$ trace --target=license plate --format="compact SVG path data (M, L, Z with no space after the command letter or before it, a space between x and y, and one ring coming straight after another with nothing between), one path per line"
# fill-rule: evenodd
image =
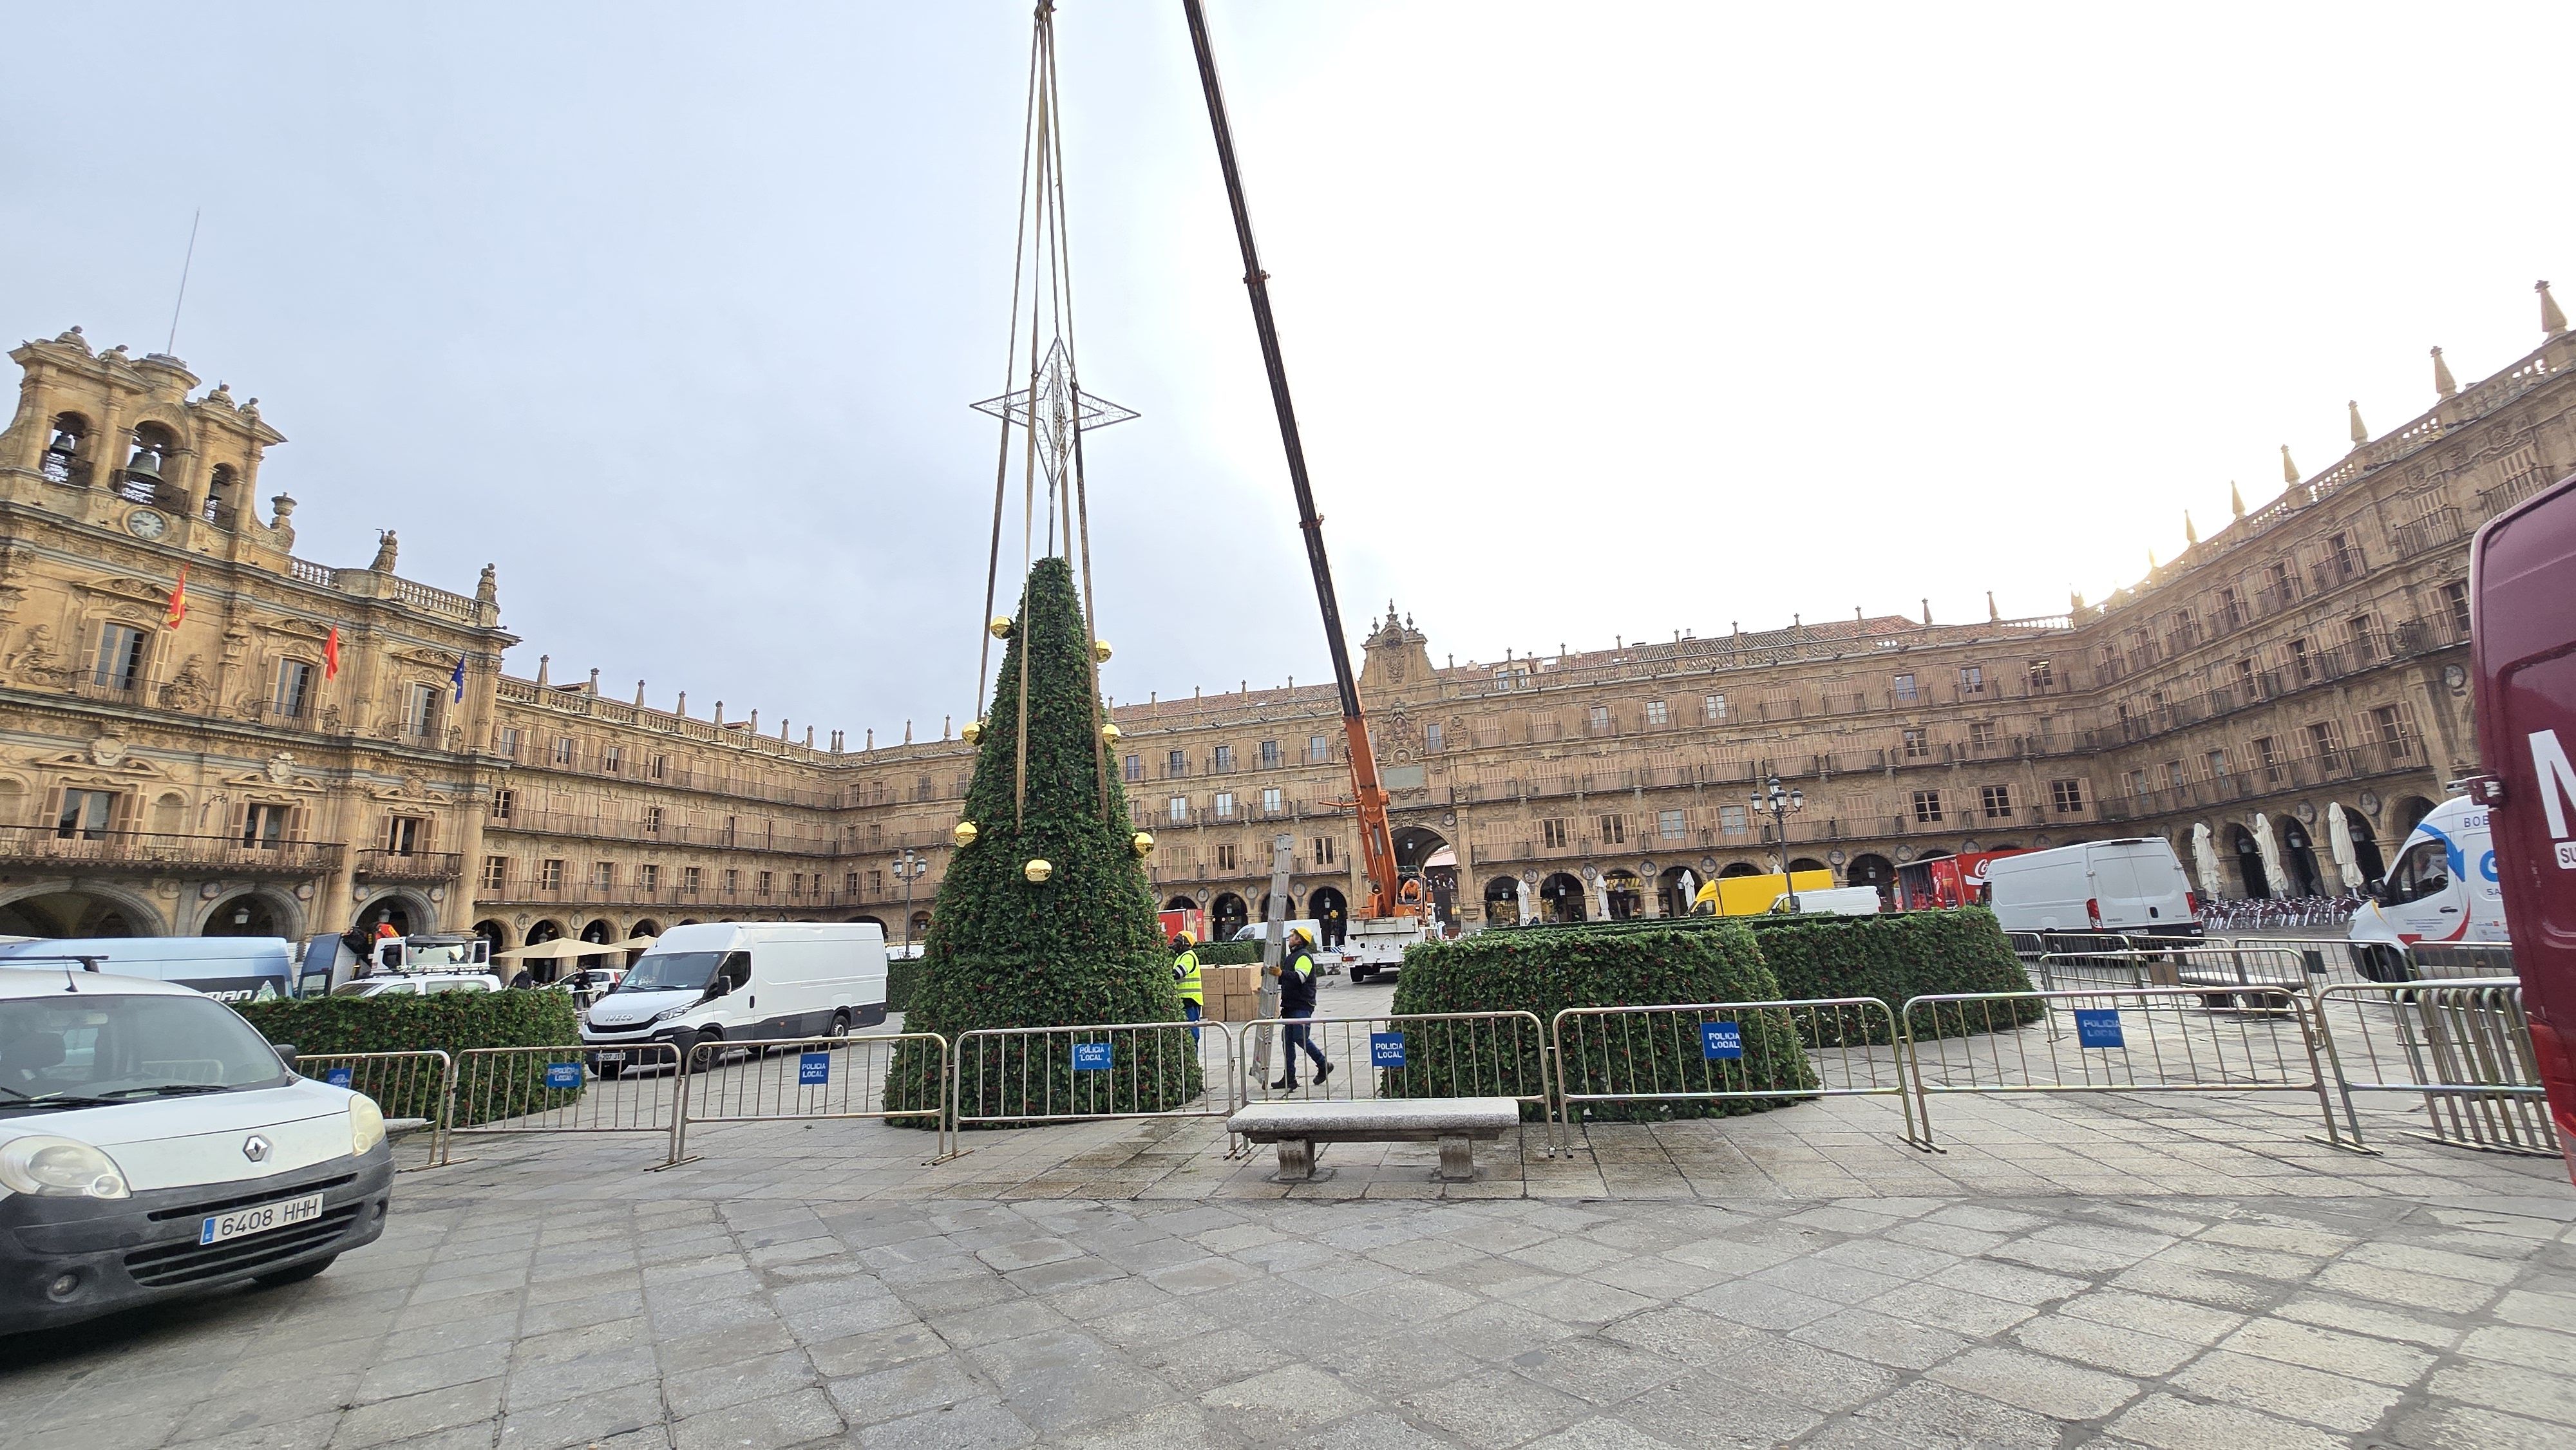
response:
M627 1054L622 1051L600 1051L593 1054L596 1061L603 1063L622 1063L627 1060Z
M254 1206L208 1217L202 1221L199 1243L206 1245L303 1223L321 1217L325 1195L317 1193L302 1198Z

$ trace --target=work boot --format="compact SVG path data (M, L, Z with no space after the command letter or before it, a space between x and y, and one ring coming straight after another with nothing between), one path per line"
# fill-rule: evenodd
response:
M1275 1090L1292 1090L1299 1085L1293 1074L1281 1080L1270 1083L1269 1087Z
M1332 1073L1334 1067L1328 1061L1317 1067L1313 1081L1320 1086Z

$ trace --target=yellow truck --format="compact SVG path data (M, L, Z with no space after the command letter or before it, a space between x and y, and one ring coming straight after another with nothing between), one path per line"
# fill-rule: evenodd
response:
M1691 909L1693 915L1738 916L1768 914L1776 900L1793 889L1800 893L1827 891L1835 888L1831 870L1799 870L1787 878L1779 873L1714 877L1705 882L1695 894Z

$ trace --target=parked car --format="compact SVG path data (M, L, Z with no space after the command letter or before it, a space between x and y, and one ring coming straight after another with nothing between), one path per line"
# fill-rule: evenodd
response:
M96 963L100 970L177 983L223 1001L253 1001L285 996L290 991L291 945L278 937L124 937L110 938L21 940L0 945L0 967L21 964L57 965L62 958L77 958Z
M363 978L345 983L332 990L332 997L420 996L446 992L483 992L504 990L503 984L497 976L489 974L442 972L399 972Z
M2184 871L2169 842L2158 836L2100 841L1998 857L1986 863L1988 902L2006 932L2139 934L2199 940L2205 934Z
M613 1077L639 1058L631 1048L658 1041L674 1044L684 1065L696 1044L710 1041L838 1035L884 1021L887 1009L887 961L882 929L872 924L702 923L672 927L629 968L615 990L592 1002L580 1030L596 1072Z
M270 1286L308 1278L382 1233L394 1174L381 1113L367 1096L297 1075L285 1050L271 1046L233 1010L187 987L156 979L50 967L0 971L0 1334L45 1329L148 1303L249 1281Z
M1858 886L1799 891L1794 898L1795 909L1802 914L1855 915L1876 915L1883 911L1883 899L1876 887ZM1774 900L1770 909L1774 914L1791 912L1793 898L1784 892Z

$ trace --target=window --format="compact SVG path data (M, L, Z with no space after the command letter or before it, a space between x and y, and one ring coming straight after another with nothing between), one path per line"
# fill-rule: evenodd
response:
M1598 822L1601 842L1606 845L1623 844L1625 839L1624 816L1612 814L1599 817Z
M508 871L508 857L497 856L486 856L483 862L479 879L479 890L488 893L498 893L505 888Z
M608 892L614 888L616 879L616 867L614 862L606 861L599 861L594 863L590 884L593 891Z
M1970 746L1978 748L1990 748L1996 745L1996 726L1990 721L1975 721L1968 725Z
M1912 791L1911 800L1913 818L1917 823L1928 824L1941 823L1944 818L1940 790L1934 789Z
M1896 704L1911 704L1917 702L1918 694L1915 675L1911 673L1901 673L1893 676L1891 683L1891 692Z
M804 891L805 873L800 871L792 873L788 889L788 897L792 900L797 900L803 897Z
M2275 608L2295 598L2296 577L2291 564L2285 560L2275 560L2269 566L2269 574L2272 582L2271 587Z
M2312 660L2310 642L2304 638L2294 638L2288 641L2287 647L2295 677L2300 684L2311 683L2315 677L2315 666Z
M2403 904L2445 891L2449 886L2449 847L2443 839L2421 841L2405 851L2389 874L2381 900L2388 905Z
M1932 753L1927 730L1916 728L1902 730L1902 756L1907 759L1927 759Z
M662 831L664 819L664 808L658 805L646 806L643 813L643 828L646 834L658 835Z
M1739 805L1721 805L1718 810L1720 831L1728 835L1742 835L1748 831L1747 807Z
M2366 615L2347 620L2346 625L2356 664L2369 664L2376 658L2376 649L2370 618Z
M2330 767L2339 763L2340 748L2333 722L2320 721L2311 723L2306 727L2312 754L2322 762Z
M697 866L687 866L682 868L681 885L683 892L692 896L696 895L701 889L703 877L702 868Z
M2043 692L2053 688L2055 681L2051 659L2042 658L2029 661L2026 668L2026 678L2029 689L2034 692Z
M613 774L620 773L623 755L622 746L608 746L601 751L600 766L602 773Z
M1189 815L1188 797L1176 795L1169 798L1169 820L1175 824L1186 823Z
M722 890L725 895L730 896L738 895L740 890L740 871L736 868L727 868L723 871L722 882Z
M2052 808L2058 812L2071 814L2081 812L2084 808L2084 783L2079 779L2060 779L2051 782Z
M398 856L410 856L416 854L426 846L429 833L429 821L423 817L403 815L389 817L386 838L386 846L389 853Z
M1425 728L1425 747L1427 752L1438 753L1444 748L1443 727L1437 723L1428 723Z
M498 788L494 793L491 815L495 821L506 821L511 820L515 806L515 790L511 788Z
M2450 614L2452 623L2457 633L2464 638L2470 634L2471 622L2468 597L2468 587L2465 581L2453 581L2442 586L2441 597Z
M2178 790L2185 784L2186 778L2184 763L2179 760L2170 760L2164 763L2163 772L2163 787L2167 790Z
M1217 792L1214 797L1214 813L1220 819L1231 819L1234 815L1235 796L1230 792Z
M2246 621L2246 609L2241 591L2234 586L2221 588L2219 598L2219 612L2224 628L2231 629L2242 626Z
M1166 777L1180 777L1187 775L1187 759L1185 750L1175 750L1168 752Z
M1234 768L1233 748L1229 745L1219 745L1214 748L1214 757L1213 770L1218 773L1231 772Z
M656 754L651 757L649 769L650 778L660 780L665 778L667 757L661 754Z
M495 734L496 747L499 753L506 757L514 760L518 759L521 740L521 731L515 727L499 727Z
M1657 819L1658 836L1665 841L1684 840L1686 833L1686 813L1680 809L1666 809L1658 812Z
M1217 861L1218 869L1223 872L1234 872L1237 868L1237 847L1232 844L1220 844L1217 848Z
M1330 763L1332 755L1328 737L1324 735L1315 735L1310 737L1307 759L1309 763Z
M2238 703L2249 704L2259 699L2259 683L2254 661L2249 657L2238 659L2235 663L2237 687L2242 698Z
M540 867L540 888L549 892L556 892L562 889L566 863L560 859L548 859L542 861Z
M1980 806L1984 818L1990 820L2011 819L2014 814L2011 796L2011 788L2008 784L1984 786L1980 788Z
M2374 732L2387 759L2392 762L2403 761L2410 753L2404 721L2399 709L2394 706L2383 706L2372 710L2371 717Z
M659 883L659 864L644 864L638 868L638 884L641 891L648 894L658 893Z
M2223 748L2209 751L2204 758L2204 768L2208 778L2222 786L2226 784L2229 773L2228 761L2226 752Z
M572 737L560 736L555 739L553 747L553 763L560 767L570 767L575 763L577 751L576 742Z
M1648 726L1655 727L1664 727L1670 724L1669 710L1664 700L1649 700L1645 706L1645 719Z
M1608 706L1594 705L1587 709L1587 727L1596 734L1607 733L1611 728L1611 715Z
M1963 696L1983 695L1985 686L1981 667L1972 665L1959 668L1960 689Z
M2126 773L2125 780L2128 794L2133 800L2144 795L2148 789L2146 773L2143 769L2132 769Z
M1318 865L1330 865L1336 860L1336 844L1334 838L1314 838L1313 845L1313 860Z
M68 789L64 791L56 826L56 836L65 838L77 836L86 839L100 839L114 822L117 798L114 792Z
M2251 744L2255 760L2270 784L2279 784L2282 777L2275 737L2257 737Z
M1727 718L1727 702L1724 693L1706 695L1703 702L1703 723L1721 723Z
M1278 788L1264 788L1261 795L1261 808L1265 813L1276 814L1282 810L1282 791Z
M2352 544L2349 534L2340 532L2328 536L2326 541L2329 571L2338 578L2348 578L2359 572L2361 565L2360 555Z
M261 849L275 849L285 842L292 806L270 803L253 803L246 807L241 844L246 847Z
M407 688L402 719L402 731L406 736L416 739L427 739L435 733L438 712L439 686L415 682Z
M1550 848L1561 848L1567 844L1569 822L1564 818L1546 818L1541 821L1543 845Z
M141 682L145 636L142 630L131 626L111 623L103 626L93 674L93 685L121 691L135 690Z
M772 894L774 873L768 870L760 870L755 876L755 895L765 898Z
M310 662L289 658L279 662L272 703L274 711L281 717L296 719L304 718L310 710L314 670Z
M882 870L872 869L867 872L868 891L873 894L882 892L884 888L884 874Z
M1131 753L1124 758L1123 777L1126 781L1134 782L1143 780L1141 755Z
M729 815L725 817L722 829L722 844L729 847L736 844L738 817L733 815Z
M1275 740L1265 740L1260 743L1259 752L1260 765L1264 768L1276 768L1282 765L1283 758L1279 743Z

